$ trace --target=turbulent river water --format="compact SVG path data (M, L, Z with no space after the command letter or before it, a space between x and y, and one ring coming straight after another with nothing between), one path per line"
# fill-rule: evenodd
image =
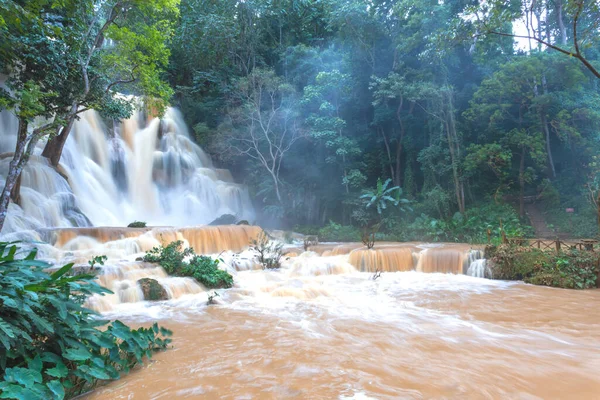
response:
M156 355L150 363L86 396L90 399L372 399L596 399L600 394L600 291L570 291L492 280L480 247L459 244L377 243L374 251L357 244L321 244L304 251L300 243L288 246L281 270L263 271L246 248L261 230L253 226L200 226L225 213L253 221L254 211L245 187L234 182L228 171L214 168L211 159L191 140L179 113L171 108L162 122L139 115L110 128L94 112L85 113L67 142L60 167L53 168L40 156L42 142L23 174L20 204L11 204L1 240L35 240L41 257L59 266L70 261L83 268L94 255L108 255L108 262L99 271L99 281L114 294L89 298L88 305L109 318L122 320L135 327L158 322L174 331L173 348ZM170 277L158 266L136 261L146 250L179 239L199 253L223 259L222 266L234 276L235 288L217 291L217 305L206 306L210 292L191 279ZM16 129L14 118L4 112L0 114L0 185L7 169ZM165 288L169 301L146 302L137 280L151 277ZM131 229L122 227L135 219L168 226L193 225L187 228L162 227Z
M218 305L206 306L207 293L203 290L161 303L136 302L118 305L107 312L107 316L119 318L133 325L144 325L156 320L174 330L173 349L156 355L152 362L129 375L89 395L88 399L166 399L170 398L243 399L368 399L465 399L594 399L600 391L600 291L571 291L484 279L458 274L408 272L385 272L375 281L371 272L361 272L350 263L351 254L322 256L311 252L287 259L281 271L242 270L248 266L239 260L237 266L232 267L232 258L225 257L236 282L234 289L219 291ZM449 259L447 254L437 261L439 266Z
M66 261L84 261L93 253L111 255L99 279L116 294L90 299L89 304L109 318L118 318L135 327L157 322L174 330L173 348L156 355L150 363L86 396L90 399L159 399L182 398L211 399L433 399L594 399L600 391L600 291L570 291L474 277L474 267L483 264L480 250L467 245L407 243L382 243L368 251L359 244L322 244L307 252L290 247L280 271L262 271L244 246L260 230L255 227L226 226L179 229L167 228L140 230L109 228L66 229L53 232L45 238L54 245L42 249L44 254ZM235 288L218 291L217 305L206 306L209 292L191 280L167 277L159 267L133 260L157 241L178 238L196 249L223 259L223 266L234 275ZM157 279L167 290L171 299L163 302L145 302L135 281L145 276ZM374 281L374 270L385 271Z

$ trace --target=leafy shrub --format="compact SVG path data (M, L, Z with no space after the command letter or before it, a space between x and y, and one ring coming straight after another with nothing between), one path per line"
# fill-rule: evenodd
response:
M536 249L515 247L517 246L502 245L497 247L492 261L494 278L505 280L522 280L530 278L538 271L542 270L544 266L552 264L552 253L546 252Z
M318 235L320 227L316 226L305 226L297 225L293 227L293 231L304 235Z
M271 241L266 233L263 230L259 235L257 239L252 240L250 243L250 249L254 251L258 262L263 266L263 269L275 269L280 268L281 264L280 260L282 256L282 252L283 244Z
M192 277L208 288L229 288L233 286L233 278L229 273L218 268L219 261L206 256L197 256L192 248L187 248L183 249L183 241L176 241L169 244L165 247L160 246L154 248L146 253L143 260L147 262L157 263L170 275L184 277ZM184 260L189 257L191 257L189 261Z
M526 282L535 284L565 288L574 289L586 289L596 287L597 275L597 257L594 253L587 251L583 251L571 250L554 256L551 263L545 265L530 278L525 280Z
M344 226L330 221L328 225L320 229L318 233L318 236L321 242L355 242L361 240L361 232L358 228L351 226Z
M493 257L493 276L498 279L515 280L523 280L528 283L571 289L585 289L595 287L597 282L598 266L598 256L592 252L586 251L571 250L557 254L553 252L546 252L539 250L503 245L497 247Z
M561 203L560 195L559 191L554 187L550 181L546 179L542 183L540 188L541 192L540 196L542 200L542 204L545 210L549 210L559 208Z
M166 348L171 340L160 336L170 336L171 332L155 324L150 328L131 329L119 321L109 324L96 318L98 314L82 306L86 296L97 293L111 293L95 283L95 276L82 274L69 277L73 264L69 264L50 275L43 271L52 265L36 259L35 249L24 257L18 257L18 248L16 244L0 243L0 344L0 373L4 377L0 384L0 397L10 399L55 399L72 398L93 388L103 381L116 379L143 361L144 357L151 357L153 351Z
M182 276L189 276L194 278L208 288L231 288L233 285L233 278L227 271L221 270L218 267L220 261L206 256L201 256L195 255L190 261L182 270Z
M436 219L423 214L407 227L409 234L409 240L424 240L473 243L488 243L488 230L492 241L498 244L501 240L502 229L508 237L530 237L533 233L531 227L522 223L513 207L507 204L492 204L483 205L479 207L472 207L466 211L464 215L456 214L450 219ZM502 220L502 228L499 224Z
M146 222L136 221L135 221L131 223L126 227L131 228L144 228L147 226Z

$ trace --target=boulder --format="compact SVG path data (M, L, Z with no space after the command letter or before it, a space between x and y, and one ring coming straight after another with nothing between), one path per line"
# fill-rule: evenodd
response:
M137 281L138 286L141 288L144 298L144 300L151 301L157 301L168 300L168 295L165 289L161 286L159 282L154 279L150 278L143 278Z
M236 216L229 214L224 214L212 221L209 225L213 226L222 225L235 225L238 220Z

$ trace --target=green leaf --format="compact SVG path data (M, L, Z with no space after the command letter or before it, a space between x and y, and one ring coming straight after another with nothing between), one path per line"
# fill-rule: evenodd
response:
M31 252L23 259L30 261L34 260L37 255L38 251L37 247L31 250Z
M27 362L28 368L37 372L40 373L42 372L43 365L41 357L37 354L34 359L30 360Z
M6 322L0 318L0 330L1 330L10 338L15 338L14 332L11 325Z
M6 399L29 400L41 400L40 394L33 390L16 384L7 384L0 387L0 399Z
M88 371L89 374L94 377L103 380L110 380L111 378L102 368L95 366L91 366Z
M57 363L55 367L46 370L45 373L53 377L59 378L63 378L67 377L69 372L66 366L61 362Z
M64 399L65 395L64 387L63 386L59 380L54 380L47 383L47 386L50 390L55 396L55 399L59 399L60 400Z
M92 356L88 349L82 346L83 347L75 348L77 349L71 348L67 349L67 350L63 355L64 358L74 361L83 361L88 359Z
M51 281L55 281L67 273L72 269L74 265L73 263L70 263L65 265L55 272L50 275Z
M36 383L42 383L42 376L39 372L25 368L16 367L6 369L5 374L5 379L10 382L15 382L27 387L32 386Z

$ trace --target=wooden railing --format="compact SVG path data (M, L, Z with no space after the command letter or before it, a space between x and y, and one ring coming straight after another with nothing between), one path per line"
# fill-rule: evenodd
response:
M550 240L552 239L535 239L513 238L508 238L504 237L502 241L506 244L509 244L521 247L528 247L538 249L544 251L553 251L560 252L564 250L573 250L600 251L600 243L596 240L586 239L565 241L560 239Z

